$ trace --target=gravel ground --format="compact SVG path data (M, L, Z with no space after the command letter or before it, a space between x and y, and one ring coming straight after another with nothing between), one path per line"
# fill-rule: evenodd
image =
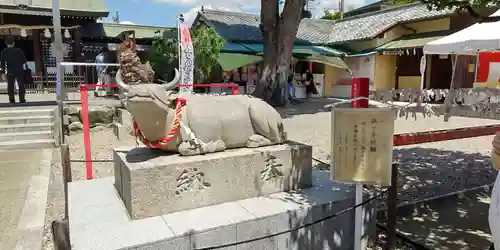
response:
M493 183L496 176L489 164L489 156L493 135L475 138L423 144L416 146L408 146L396 148L394 152L394 159L400 163L398 185L400 190L399 202L412 201L467 188ZM300 105L278 110L284 118L284 124L289 139L311 145L314 147L313 157L328 163L328 154L330 146L330 115L329 108L323 107L331 101L325 100L314 100ZM470 118L454 117L448 122L444 122L442 117L425 118L418 116L417 120L411 119L398 119L395 123L395 133L413 132L493 124L497 124L498 120L476 119ZM117 141L109 128L94 129L91 134L92 154L93 159L104 160L112 159L112 148L135 144L134 140L124 141ZM53 161L52 180L50 185L48 215L48 221L61 218L64 209L62 191L62 181L59 154L56 153ZM70 135L67 139L71 149L71 160L84 160L83 139L82 133ZM113 175L113 164L109 162L105 163L93 163L94 173L94 179ZM72 163L73 180L85 180L84 163ZM44 249L52 249L50 232L46 229L46 236L44 242Z
M376 238L373 246L367 248L367 250L381 250L385 249L384 247L387 241L387 234L385 231L377 229L377 238ZM414 248L405 244L400 240L396 238L395 246L394 250L414 250Z

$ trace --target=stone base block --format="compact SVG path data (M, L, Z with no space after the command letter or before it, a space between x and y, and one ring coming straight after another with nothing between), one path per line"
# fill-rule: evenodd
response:
M277 145L253 149L245 148L228 150L223 152L196 156L190 156L168 155L162 151L145 148L135 148L129 151L115 150L114 156L115 166L115 185L122 199L132 218L145 218L160 215L227 202L279 192L311 187L312 156L312 146L291 142L281 145Z
M128 110L120 108L118 109L117 110L119 123L120 123L126 127L132 126L132 122L133 118L131 114Z
M113 123L113 132L119 141L129 139L132 137L134 137L133 132L133 127L132 116L128 110L120 108L117 109L118 118L118 122Z
M134 138L133 133L133 128L131 127L127 127L122 124L116 122L112 124L113 132L117 139L118 140L120 141L128 139Z
M331 249L340 250L353 249L354 219L354 209L348 211L330 219L296 230L290 230L322 219L354 205L354 186L331 182L328 172L314 170L313 174L313 187L295 192L283 192L174 213L137 220L130 219L114 187L112 178L107 178L69 183L69 218L72 248L76 250L112 250L116 249L153 250L162 250L166 249L187 250L206 248L250 240L274 234L279 235L220 249L277 250L318 250ZM363 246L375 238L375 219L373 205L369 203L363 206Z

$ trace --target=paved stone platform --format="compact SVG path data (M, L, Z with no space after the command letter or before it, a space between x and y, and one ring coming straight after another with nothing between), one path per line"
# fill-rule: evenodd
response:
M132 249L139 250L166 249L187 250L218 246L275 234L322 219L354 205L354 191L353 186L330 181L328 172L316 170L312 173L313 187L295 192L283 192L174 213L143 219L131 220L114 187L112 178L105 178L88 181L80 181L69 183L69 207L71 242L74 250L95 250ZM345 250L353 248L354 210L349 211L331 219L319 223L271 237L228 247L221 249L257 249L261 250L304 249L312 250L327 249ZM375 217L370 203L364 206L364 240L373 239L375 231Z
M44 149L42 150L18 150L0 151L0 249L40 249L42 244L49 178L52 155L52 149Z

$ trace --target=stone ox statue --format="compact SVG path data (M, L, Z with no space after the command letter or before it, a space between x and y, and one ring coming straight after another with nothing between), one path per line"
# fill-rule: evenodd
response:
M286 138L280 114L271 106L262 100L257 98L245 95L233 95L221 96L199 95L192 93L174 91L181 75L177 70L174 80L165 84L147 83L135 83L129 84L124 80L127 76L123 73L124 68L122 63L116 79L118 85L125 93L125 106L134 118L136 136L142 137L144 144L170 152L177 152L182 155L195 155L222 151L226 149L246 147L253 148L283 143Z

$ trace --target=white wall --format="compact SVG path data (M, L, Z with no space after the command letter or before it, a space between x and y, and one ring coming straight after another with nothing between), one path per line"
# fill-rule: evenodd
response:
M341 78L346 80L352 77L357 78L369 78L370 82L370 86L373 86L374 82L375 68L375 55L370 56L352 57L345 58L344 60L353 73L351 77L347 72L342 75Z

